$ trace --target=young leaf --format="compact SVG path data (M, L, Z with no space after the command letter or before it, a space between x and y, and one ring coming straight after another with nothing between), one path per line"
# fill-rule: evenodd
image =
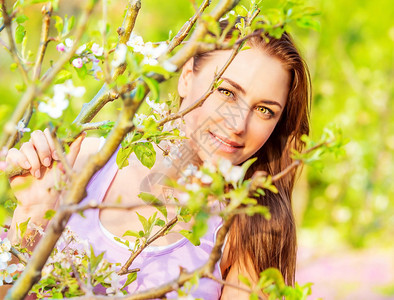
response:
M45 213L45 214L44 218L48 220L52 219L53 217L56 213L56 211L54 210L47 210Z
M139 234L137 232L129 230L127 230L123 235L123 237L128 236L132 236L138 238L140 238Z
M137 272L133 272L129 274L128 274L126 282L124 284L121 289L122 290L130 284L137 279Z
M117 154L116 161L118 168L121 169L129 165L129 163L128 159L131 154L134 150L134 146L132 145L130 145L125 148L121 147L118 152Z
M187 230L180 230L179 233L181 234L189 240L190 242L196 246L199 246L200 244L200 240L196 241L193 237L192 232Z
M143 226L145 233L146 235L146 233L149 229L150 225L149 227L149 223L148 221L145 217L141 215L137 212L135 213L137 214L140 221Z
M27 220L27 221L20 223L19 222L19 227L18 225L19 229L21 238L23 238L26 232L28 224L31 218L29 217Z
M138 142L134 147L134 151L138 159L140 160L142 164L150 169L152 168L155 162L156 158L156 152L151 143L147 142Z
M59 84L63 83L67 80L72 78L72 74L68 70L64 70L64 69L59 72L54 81L55 84Z
M239 274L238 277L239 280L244 284L249 287L251 287L251 284L248 278L241 274Z
M92 246L90 246L91 254L90 260L91 268L91 272L94 273L98 265L103 258L104 254L104 252L103 252L97 256L95 256L94 251Z
M26 33L25 27L22 25L18 25L15 32L15 42L19 44L22 43L24 37Z
M154 100L158 100L159 98L160 93L159 86L158 82L154 79L150 78L151 77L142 76L143 80L145 81L149 88L150 89L151 97Z

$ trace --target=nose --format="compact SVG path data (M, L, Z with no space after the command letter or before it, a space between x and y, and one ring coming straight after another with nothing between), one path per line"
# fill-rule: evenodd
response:
M248 107L244 107L240 106L235 103L232 103L222 108L221 114L224 120L225 127L229 130L230 130L235 134L240 135L244 133L247 129L247 125L249 116L250 109Z

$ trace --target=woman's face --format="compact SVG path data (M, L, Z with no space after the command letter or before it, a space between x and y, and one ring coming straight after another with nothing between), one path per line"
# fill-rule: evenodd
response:
M284 68L279 60L266 54L262 49L250 48L239 53L224 73L219 87L206 100L202 106L185 115L185 135L190 138L190 145L197 153L200 159L215 162L220 156L229 160L235 165L242 163L249 158L264 145L275 127L286 104L289 88L290 74ZM191 60L185 65L179 80L178 89L180 96L184 98L181 107L181 111L196 102L208 89L215 75L225 64L231 54L230 50L213 52L203 60L198 72L193 72L193 64Z

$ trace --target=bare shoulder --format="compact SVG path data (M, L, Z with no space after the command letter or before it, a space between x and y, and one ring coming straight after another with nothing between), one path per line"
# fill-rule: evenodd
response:
M101 139L97 137L87 137L83 140L80 151L75 162L74 167L75 172L79 172L87 161L89 157L98 151L100 145Z

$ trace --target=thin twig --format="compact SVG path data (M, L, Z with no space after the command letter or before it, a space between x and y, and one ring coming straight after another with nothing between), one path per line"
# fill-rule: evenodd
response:
M276 174L272 177L272 182L276 182L277 181L286 175L290 172L295 168L304 163L302 159L299 159L295 160L288 166L282 171ZM323 146L328 145L334 141L332 140L331 140L317 144L303 152L303 154L307 154L312 152L317 149L322 147Z
M64 171L66 172L67 178L71 178L74 174L74 172L66 157L64 153L64 149L62 145L57 138L55 130L50 130L51 136L54 143L55 149L56 153L57 152L59 159L62 164Z
M229 66L236 56L241 48L243 44L241 43L237 45L237 46L232 52L229 58L221 69L215 76L208 89L204 95L197 100L194 104L179 112L171 115L163 119L158 122L158 126L162 126L166 123L168 122L182 117L191 111L203 105L204 101L215 91L215 86L225 71Z
M147 240L145 244L138 248L138 250L132 253L132 254L127 261L122 267L118 274L121 275L127 274L128 269L137 256L146 248L156 240L161 237L165 235L166 235L167 231L178 221L178 216L176 216L172 219L155 234Z
M80 126L81 131L85 131L99 129L101 127L106 125L110 123L110 121L101 121L99 122L85 123L81 125Z
M10 251L17 259L18 257L19 261L25 265L28 263L28 262L25 256L14 247L12 245Z
M5 4L5 0L0 0L2 13L4 22L3 26L4 26L7 32L9 40L9 45L10 53L14 61L17 65L22 75L23 80L26 85L30 84L29 83L29 80L27 72L18 54L14 38L13 39L12 28L12 16L11 16L7 13L7 9Z
M182 43L182 41L186 38L194 24L201 15L205 9L209 6L210 2L210 0L204 0L197 11L196 12L182 27L177 34L171 41L168 46L167 53L169 53L173 51L178 45Z
M92 291L88 289L82 281L76 268L74 264L72 263L71 262L71 267L73 271L73 273L77 281L79 286L85 294L89 295L87 296L93 295ZM69 258L70 260L70 257Z
M14 135L17 133L16 126L24 114L27 108L32 102L36 96L44 92L52 82L55 77L63 68L66 63L71 59L78 47L78 44L86 30L87 23L95 5L95 1L88 1L88 4L83 14L75 36L74 44L71 50L62 56L53 67L50 72L47 73L46 77L41 80L41 85L34 82L27 87L26 91L22 97L11 118L4 127L5 129L0 144L0 148L6 147L8 149L14 146L13 142L15 141ZM1 0L4 4L4 0Z
M242 291L246 292L250 294L254 292L252 289L246 288L242 286L235 284L229 282L218 278L216 277L211 273L212 274L207 274L206 277L219 283L222 285L225 285ZM264 299L263 297L259 296L258 295L258 299Z
M43 59L47 48L48 42L48 37L50 25L52 10L52 4L53 3L49 2L47 4L43 6L42 12L44 16L43 19L41 33L40 44L35 64L33 71L33 81L34 81L38 80L40 76Z

